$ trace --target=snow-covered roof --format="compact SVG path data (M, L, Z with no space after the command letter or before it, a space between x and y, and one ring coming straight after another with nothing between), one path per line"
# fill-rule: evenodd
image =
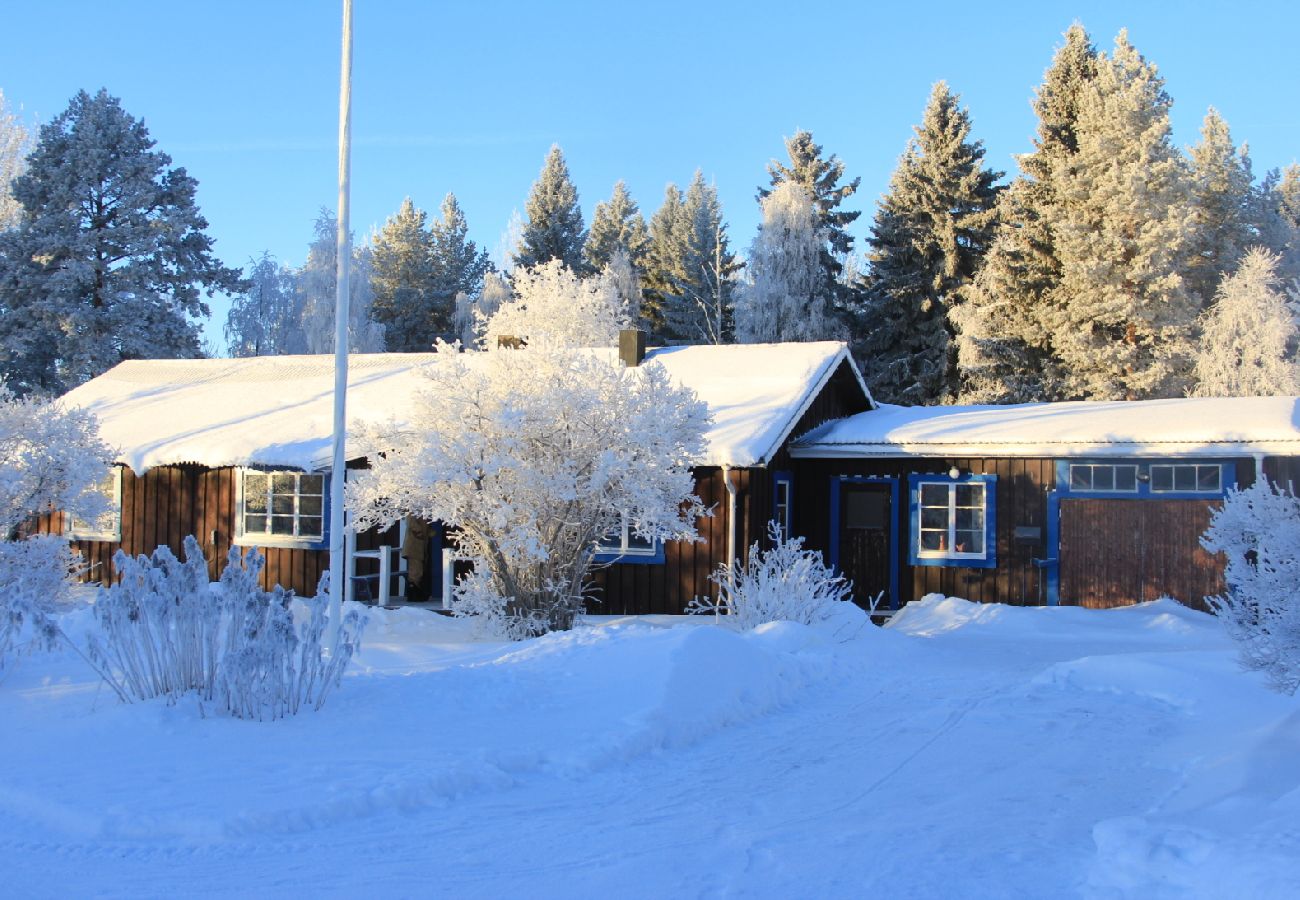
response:
M796 439L791 455L809 458L939 456L947 457L980 456L1053 457L1158 455L1163 456L1300 455L1300 397L1252 397L1248 398L1190 398L1142 401L1068 402L991 406L904 407L883 405L874 410L823 425Z
M194 360L129 360L67 394L66 402L92 410L100 420L102 437L118 450L118 460L140 473L159 465L195 463L211 467L252 464L319 470L329 467L332 421L333 355ZM652 349L646 358L663 364L675 381L694 390L714 414L705 456L697 464L747 466L766 464L841 362L849 359L844 343L834 342L763 345L699 346ZM402 354L353 354L349 359L348 415L351 434L356 424L409 420L416 393L426 385L420 367L437 364L437 353ZM359 458L374 450L348 441L347 457Z

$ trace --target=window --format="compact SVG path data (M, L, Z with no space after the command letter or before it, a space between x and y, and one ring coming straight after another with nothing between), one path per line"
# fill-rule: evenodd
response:
M609 535L597 542L596 562L645 563L661 563L665 561L662 542L643 538L635 534L630 526L628 518L624 515L619 533Z
M1134 464L1071 464L1069 466L1069 484L1071 492L1085 493L1089 492L1106 493L1138 493L1138 466Z
M792 523L792 478L789 473L779 472L773 475L773 519L781 530L782 539L788 539L791 533Z
M912 563L920 565L953 565L985 568L996 566L994 507L996 475L968 475L954 479L941 476L913 475L909 478L912 497L912 521L913 531L909 555Z
M250 542L296 546L323 543L325 535L325 478L324 474L281 471L243 470L240 474L240 499L237 517L241 538Z
M105 497L107 504L102 515L92 522L84 522L77 519L70 513L64 513L64 535L73 540L121 541L121 468L115 465L99 486L99 490Z
M1217 464L1153 464L1150 468L1151 489L1152 493L1221 493L1222 477L1221 466Z

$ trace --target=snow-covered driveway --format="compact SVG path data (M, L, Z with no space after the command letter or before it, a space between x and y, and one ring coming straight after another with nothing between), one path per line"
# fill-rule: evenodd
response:
M92 696L68 658L28 660L0 690L0 722L9 736L0 750L0 860L7 893L18 896L318 895L323 896L748 896L793 897L1300 896L1300 706L1240 672L1212 619L1167 603L1106 612L980 607L948 599L915 606L884 631L847 619L817 630L782 623L743 637L702 623L618 622L517 646L460 642L456 624L408 610L377 620L359 670L320 713L270 725L201 718L192 705L120 707Z

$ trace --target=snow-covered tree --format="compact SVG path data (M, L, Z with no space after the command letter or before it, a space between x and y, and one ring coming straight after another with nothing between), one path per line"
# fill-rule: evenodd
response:
M668 332L666 311L674 301L676 284L684 269L678 238L683 226L679 224L684 216L684 203L680 189L672 182L666 186L663 203L651 218L648 228L648 244L643 281L642 316L654 335L662 339L673 337Z
M18 226L22 213L22 206L13 196L10 189L13 181L25 171L26 159L32 148L30 134L20 118L8 107L2 90L0 90L0 233Z
M314 240L310 246L306 262L295 274L306 350L310 354L334 353L334 337L337 284L337 219L331 210L322 207L314 226ZM371 291L371 254L368 247L360 247L353 250L353 265L349 279L349 352L381 352L385 349L384 327L373 320L370 313L373 295Z
M1194 372L1195 396L1217 396L1293 395L1300 392L1300 372L1292 355L1297 329L1276 273L1278 257L1261 248L1251 248L1243 258L1237 270L1219 284L1214 303L1201 318L1201 339L1197 352Z
M998 198L994 239L974 280L964 290L950 317L956 327L958 365L962 386L963 403L1008 403L1060 399L1064 396L1063 377L1046 321L1061 279L1062 267L1054 233L1060 207L1053 173L1067 170L1078 150L1079 100L1096 76L1097 54L1086 31L1077 23L1066 32L1064 44L1057 50L1032 103L1038 120L1034 151L1018 157L1021 173Z
M1192 254L1185 275L1187 286L1203 307L1209 304L1223 275L1236 267L1248 244L1259 239L1252 229L1255 201L1250 157L1245 146L1235 147L1227 124L1212 106L1204 119L1200 142L1191 149L1191 197L1193 220Z
M416 207L408 196L397 211L373 237L371 243L372 272L370 282L373 298L369 315L384 328L387 349L394 351L428 350L437 337L446 337L453 311L450 298L435 297L433 280L433 238L427 226L427 213Z
M852 252L854 240L847 228L860 216L860 212L841 209L841 204L855 193L860 183L860 177L841 184L845 168L844 164L835 154L825 158L823 147L815 142L810 131L800 130L785 140L789 166L773 159L769 164L770 188L758 188L758 200L763 200L779 183L790 182L800 185L811 197L817 212L817 223L825 242L820 254L820 261L823 271L823 293L830 298L836 315L844 319L846 324L853 325L858 312L859 298L856 285L844 279L841 257Z
M633 266L639 271L643 265L649 244L649 237L645 221L636 202L630 195L624 182L620 180L615 184L611 198L596 205L584 250L587 263L592 271L602 271L617 252L622 251Z
M482 611L514 637L568 627L582 608L598 540L626 529L646 540L694 539L694 521L706 512L694 493L690 464L702 452L708 410L689 390L674 386L661 366L653 363L625 369L602 354L536 349L459 354L441 349L438 362L428 368L429 386L419 394L416 416L403 427L375 434L368 441L389 449L348 483L348 504L358 526L386 525L407 516L443 521L455 530L457 555L474 563L475 576L458 584L455 595L462 610ZM456 421L454 430L438 426Z
M1052 172L1061 210L1053 228L1063 269L1058 296L1049 313L1051 342L1064 370L1066 396L1096 399L1136 399L1184 394L1189 387L1193 327L1200 307L1183 280L1194 239L1187 165L1170 140L1169 109L1171 102L1154 67L1140 55L1121 30L1112 54L1099 57L1097 75L1081 96L1077 132L1079 147L1070 167Z
M489 350L497 345L500 338L520 338L530 346L542 348L567 348L612 346L616 344L619 330L630 325L630 315L610 282L599 276L584 277L567 268L557 259L531 269L517 268L512 281L513 296L491 315L483 327L484 339Z
M1300 686L1300 603L1296 602L1295 585L1300 582L1300 501L1289 492L1278 488L1261 474L1253 485L1245 489L1230 489L1221 508L1212 511L1210 525L1200 541L1207 551L1226 555L1225 579L1228 593L1207 599L1229 635L1238 644L1242 665L1248 669L1263 671L1277 690L1293 695Z
M795 181L780 182L762 201L763 221L750 250L747 268L749 280L741 289L736 307L736 332L738 340L745 343L817 340L830 336L833 326L828 320L828 297L820 254L826 243L811 196Z
M483 327L501 307L513 298L510 282L495 270L485 273L481 289L474 296L463 292L457 295L454 327L457 338L464 347L476 347L480 345Z
M609 290L614 294L617 311L616 316L621 328L632 327L638 324L640 316L641 298L641 280L638 270L627 253L621 249L616 249L601 270L599 276Z
M534 184L525 208L527 220L514 253L516 266L530 268L557 259L574 272L582 272L587 267L583 255L586 233L576 188L572 183L566 161L558 145L552 145L538 179Z
M279 262L267 251L251 262L247 272L248 290L233 299L224 328L225 339L231 356L236 357L306 353L306 347L293 271Z
M223 266L212 254L213 242L195 202L197 182L157 149L143 123L124 112L118 100L102 90L95 95L79 92L64 112L42 128L26 172L11 184L13 196L23 207L23 223L0 236L0 371L15 392L61 391L96 376L125 358L195 357L200 349L198 319L210 314L201 292L239 292L244 287L237 271Z
M858 348L872 395L883 401L919 404L953 401L959 388L953 325L948 313L975 275L993 237L996 182L1003 174L983 167L983 142L972 140L970 116L944 82L934 85L924 116L897 167L876 214L870 238L870 269Z
M436 309L448 311L449 317L459 295L476 296L482 291L485 276L493 270L487 251L479 248L474 241L468 239L468 223L454 194L448 192L441 205L441 217L431 223L433 293ZM453 332L449 318L437 335L444 336ZM431 339L419 348L427 350L432 343Z

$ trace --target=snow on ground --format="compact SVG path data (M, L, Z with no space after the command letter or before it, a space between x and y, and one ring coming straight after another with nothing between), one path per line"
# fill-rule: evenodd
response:
M0 863L6 895L23 897L116 896L793 897L1300 897L1300 701L1270 693L1260 677L1241 672L1214 619L1167 601L1111 611L985 606L935 597L909 607L883 630L852 614L815 629L781 622L741 636L704 619L598 618L588 627L519 644L476 642L465 624L412 608L376 613L357 665L321 712L270 724L205 717L195 702L118 705L69 652L26 659L0 687ZM71 631L85 626L85 610L68 615Z

